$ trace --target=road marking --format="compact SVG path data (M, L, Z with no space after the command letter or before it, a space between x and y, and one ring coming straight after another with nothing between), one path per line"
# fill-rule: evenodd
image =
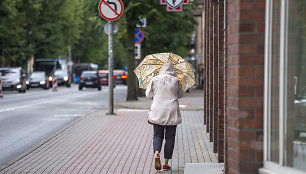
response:
M186 108L188 106L184 105L179 105L180 108Z
M11 111L24 108L33 106L36 104L32 104L30 105L26 105L14 107L4 109L0 110L0 114L2 112Z
M64 101L67 99L72 99L79 98L92 95L96 95L96 93L86 92L81 93L86 95L82 95L70 97L71 96L64 98L66 99L59 99L51 100L44 102L37 103L25 105L19 106L13 106L9 108L1 109L0 108L0 113L5 112L12 111L20 109L28 108L34 106L42 105L44 104L53 103L57 102ZM120 91L122 89L126 89L126 87L124 86L117 86L115 90L119 90ZM108 90L103 90L102 93L108 93ZM93 104L88 104L91 102L86 102L85 101L86 105L91 105ZM17 97L14 95L15 96L10 96L9 98ZM69 93L69 95L74 95L74 93ZM26 93L30 95L31 94L32 96L32 93ZM26 96L25 94L21 94L21 95ZM47 96L51 93L47 94L46 92L47 95L45 96ZM118 94L120 93L119 91ZM74 102L77 103L79 102ZM96 103L95 105L97 105Z
M46 104L50 103L54 103L67 100L67 98L63 99L50 100L45 102L42 102L34 104L25 105L21 106L17 106L9 108L3 109L0 110L0 113L3 112L11 111L21 109L30 107L35 106ZM69 97L68 99L72 99L84 97L84 95L80 96ZM89 95L94 95L91 93L83 93Z
M54 117L76 117L83 116L81 114L55 114Z
M140 111L138 112L150 111L147 109L118 109L118 112L125 111Z
M97 103L91 102L87 102L83 101L85 102L80 101L78 102L73 102L69 104L85 105L100 105Z

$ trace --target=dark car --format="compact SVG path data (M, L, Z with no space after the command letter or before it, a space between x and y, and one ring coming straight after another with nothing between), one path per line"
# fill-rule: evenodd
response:
M81 75L81 77L79 83L79 90L81 90L84 88L82 87L97 88L99 90L101 90L101 85L99 76L97 72L95 71L83 71Z
M26 80L27 88L27 89L31 88L35 88L40 87L40 88L49 89L49 84L48 77L45 72L41 71L35 71L37 72L32 72L28 77L27 82Z
M301 132L306 132L306 85L296 97L294 102L295 106L294 123L294 134L295 138L299 138Z
M15 68L0 68L0 72L2 75L2 86L3 90L15 90L21 93L22 92L26 92L26 76L20 66Z
M69 74L67 70L56 70L54 73L55 77L56 75L58 85L65 85L67 87L71 87L71 76L70 78Z
M122 70L114 70L114 76L116 84L122 84L127 85L127 75L126 71Z
M108 79L109 73L108 75L108 70L99 70L100 81L101 85L108 85ZM113 75L113 80L114 78L113 85L114 89L116 86L116 81L115 83L116 78L115 80L115 75Z

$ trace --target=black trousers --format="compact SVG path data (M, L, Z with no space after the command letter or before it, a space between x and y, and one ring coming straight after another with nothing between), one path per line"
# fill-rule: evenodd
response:
M163 140L165 138L164 154L164 158L169 159L171 159L172 158L175 141L176 131L176 125L172 126L165 126L154 124L153 125L154 134L153 141L153 148L154 152L157 151L161 151Z

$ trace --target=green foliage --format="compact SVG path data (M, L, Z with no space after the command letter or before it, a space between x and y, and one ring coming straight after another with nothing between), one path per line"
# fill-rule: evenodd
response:
M144 55L156 53L161 52L170 52L175 53L183 57L188 56L188 52L190 48L190 41L192 33L194 30L195 21L193 18L191 11L191 6L187 6L183 5L184 8L182 12L168 12L161 15L158 19L160 20L153 20L148 22L148 27L144 29L145 33L145 37L143 49ZM161 10L165 10L165 6Z
M0 59L1 63L0 65L5 66L10 64L14 67L16 65L18 61L24 57L23 52L25 51L26 39L25 40L26 31L24 28L24 23L22 14L18 13L18 9L17 9L21 2L20 0L2 0L0 3L0 54L1 52Z
M67 58L70 50L75 63L90 62L99 64L101 69L107 68L108 56L108 37L103 30L103 26L107 21L101 18L98 12L97 8L99 1L95 0L0 0L0 66L25 66L27 61L33 56L37 58L49 57L54 58L62 57ZM134 43L134 29L139 22L138 17L147 17L147 28L143 29L145 33L145 38L142 43L143 55L159 52L174 52L185 57L188 53L191 34L195 23L192 17L191 11L191 7L184 5L183 12L166 12L166 6L159 4L159 1L143 0L124 0L124 14L120 19L116 21L119 26L119 33L114 36L114 68L118 69L127 66L128 62L135 62L133 53Z
M119 21L125 26L124 35L120 38L123 42L127 51L128 67L128 89L127 100L137 100L136 87L136 78L133 72L135 68L134 41L134 30L139 22L139 18L143 17L147 18L147 28L144 28L145 34L144 40L142 43L142 55L144 55L161 52L171 52L176 53L182 56L188 56L188 51L192 33L194 30L195 21L191 13L192 5L184 6L182 12L166 12L166 6L160 5L160 1L142 0L124 0L125 11L124 16Z
M68 0L45 0L42 1L40 13L39 18L37 22L39 30L41 34L41 38L38 40L36 40L36 48L35 57L67 57L69 50L70 45L76 43L79 37L81 31L80 26L82 23L81 17L83 14L82 1Z

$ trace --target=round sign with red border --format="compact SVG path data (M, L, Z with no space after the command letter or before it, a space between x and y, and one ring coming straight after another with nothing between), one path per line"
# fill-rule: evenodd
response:
M102 18L112 21L112 20L116 20L120 18L123 12L124 8L123 3L122 4L121 0L102 0L99 2L98 9L98 10Z
M142 30L140 29L135 29L135 43L138 44L142 42L144 38L144 35Z

